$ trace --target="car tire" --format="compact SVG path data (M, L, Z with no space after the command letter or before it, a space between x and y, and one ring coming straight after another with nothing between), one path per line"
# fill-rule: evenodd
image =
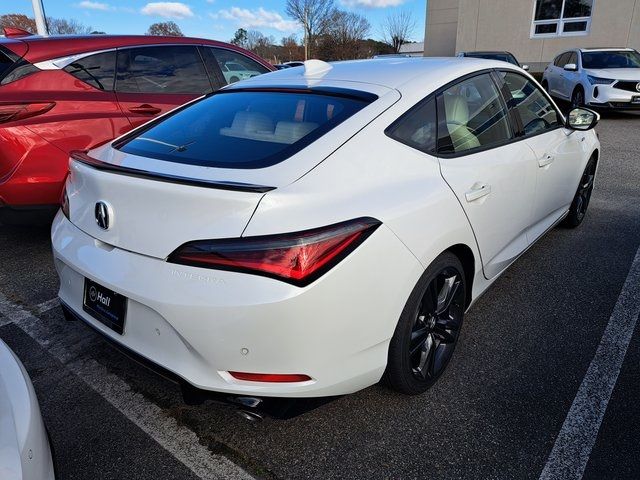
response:
M458 257L450 252L444 252L431 263L414 288L403 310L390 343L387 367L383 378L386 384L395 390L404 394L413 395L423 393L440 377L450 360L456 345L462 325L466 298L466 284L463 267Z
M575 228L581 224L584 219L590 200L593 189L596 172L597 161L595 157L591 157L581 177L580 182L568 213L564 220L562 225L567 228Z
M572 108L583 107L585 104L585 99L583 87L579 86L574 89L574 90L572 94L571 101L571 106Z
M236 76L234 76L230 78L229 83L231 84L235 83L239 81L239 78Z

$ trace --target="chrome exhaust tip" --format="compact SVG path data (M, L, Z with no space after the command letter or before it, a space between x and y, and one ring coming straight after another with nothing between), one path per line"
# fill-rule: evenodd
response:
M236 411L240 417L250 422L257 422L263 420L263 416L259 413L254 411L240 410L236 410Z

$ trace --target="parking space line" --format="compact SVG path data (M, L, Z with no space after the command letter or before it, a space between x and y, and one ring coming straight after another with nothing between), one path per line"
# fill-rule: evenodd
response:
M57 297L50 300L41 303L37 305L36 305L35 309L34 309L37 314L41 314L46 312L60 305L59 299Z
M578 479L582 478L621 368L640 313L640 247L631 265L629 272L594 357L582 382L560 431L539 480L564 479Z
M8 323L12 323L19 327L66 367L70 371L141 429L178 460L203 480L226 479L252 479L249 474L224 456L211 453L208 448L200 443L196 434L186 427L178 424L174 418L165 414L160 407L144 398L141 394L133 392L127 383L93 359L78 358L78 354L82 352L82 339L85 343L93 338L88 330L83 330L81 338L69 338L66 342L58 337L39 319L26 310L10 301L0 293L0 313L8 319ZM55 336L57 341L52 341Z

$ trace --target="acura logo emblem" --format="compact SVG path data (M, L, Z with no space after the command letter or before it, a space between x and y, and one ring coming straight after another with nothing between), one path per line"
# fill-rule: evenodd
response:
M636 86L636 89L639 93L640 91L640 84L639 82Z
M110 225L110 209L106 203L102 201L98 201L95 206L95 215L96 221L99 227L105 230L109 229Z

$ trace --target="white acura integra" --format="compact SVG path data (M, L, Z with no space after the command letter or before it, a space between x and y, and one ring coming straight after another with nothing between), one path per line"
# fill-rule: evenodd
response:
M330 63L315 61L245 81L195 101L92 151L72 155L63 206L51 228L55 262L61 283L59 295L68 315L78 317L112 340L197 389L251 397L323 397L354 392L385 378L392 387L409 395L423 392L439 377L452 355L466 309L522 252L559 221L573 228L583 220L592 192L600 146L593 128L599 117L587 109L574 109L566 120L548 96L526 72L507 63L473 59L392 59Z

